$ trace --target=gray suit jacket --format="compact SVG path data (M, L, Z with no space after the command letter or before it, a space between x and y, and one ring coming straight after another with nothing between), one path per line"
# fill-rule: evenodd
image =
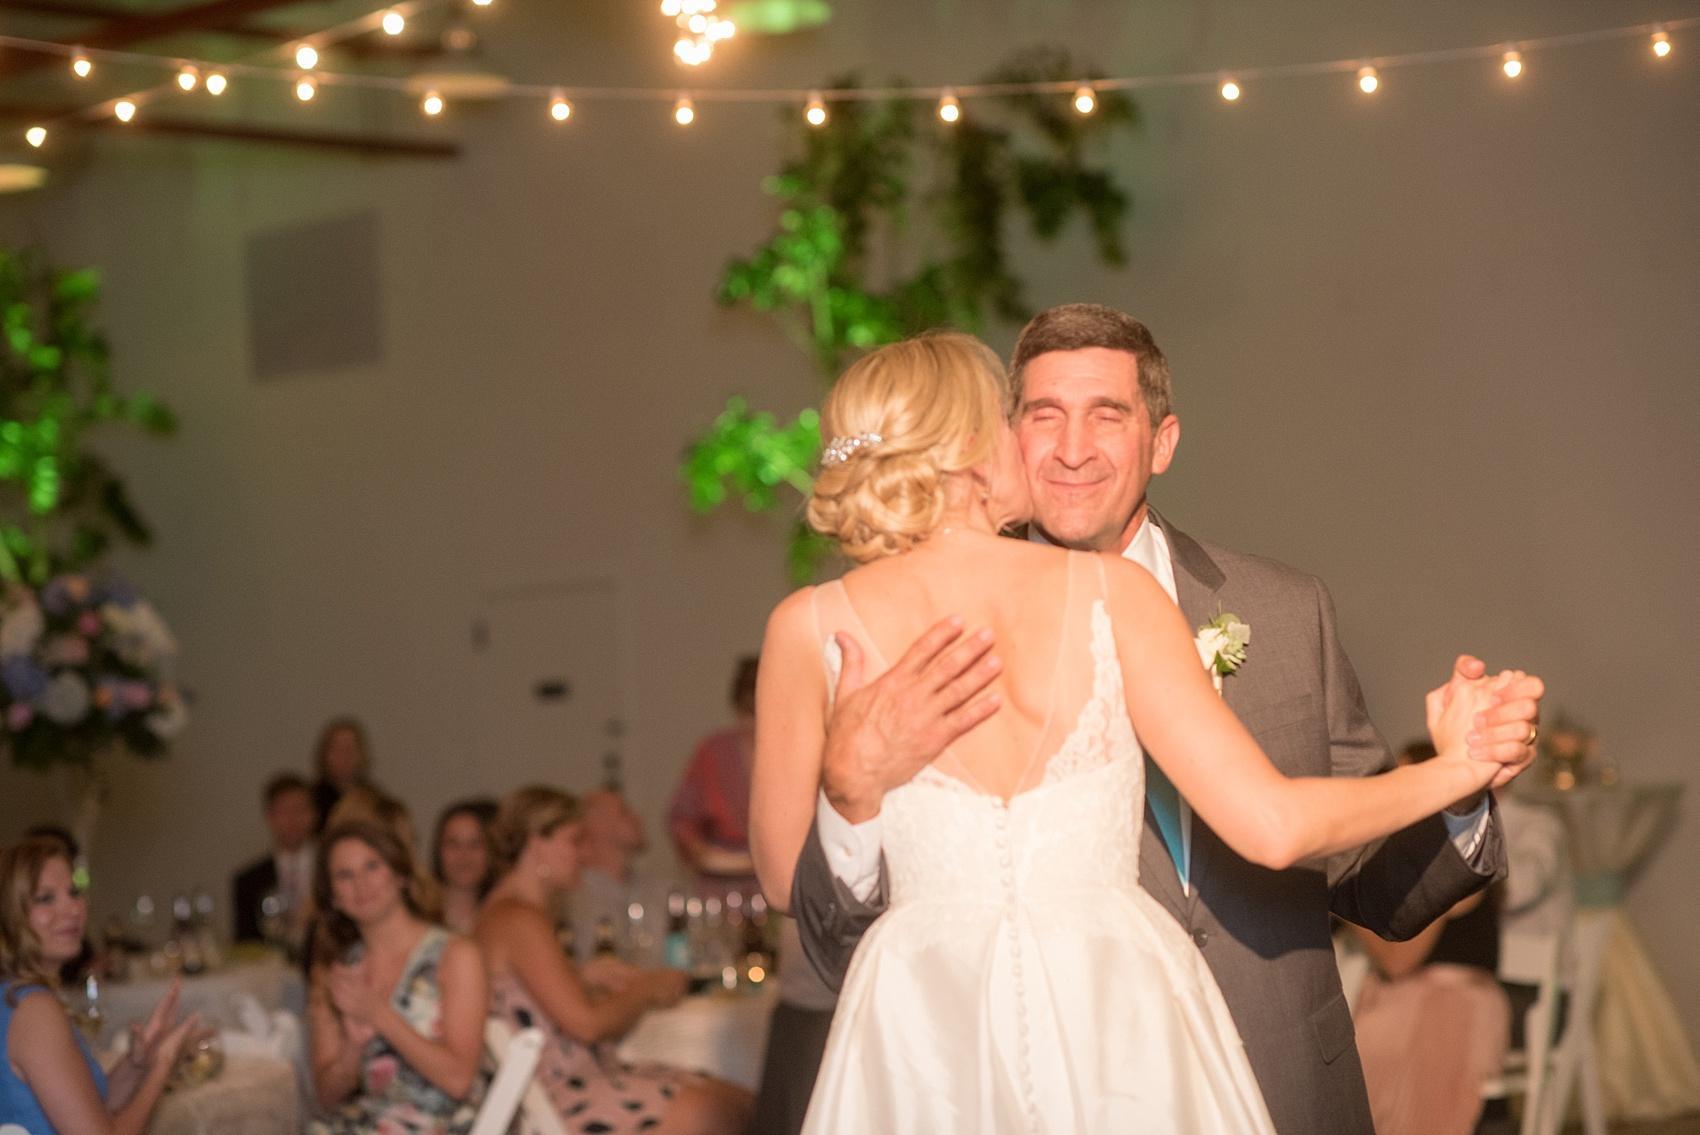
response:
M1410 938L1457 902L1504 873L1505 855L1497 814L1491 814L1486 838L1472 865L1459 856L1440 817L1430 818L1364 849L1282 871L1263 869L1239 857L1194 815L1192 896L1183 895L1177 872L1148 811L1141 850L1141 884L1174 915L1202 950L1235 1020L1280 1135L1374 1135L1351 1021L1329 939L1331 913L1396 941ZM1193 627L1230 610L1253 627L1246 663L1224 682L1224 697L1278 768L1290 776L1365 776L1392 767L1392 754L1369 719L1355 674L1336 637L1334 605L1322 582L1281 564L1197 541L1156 517L1170 545L1180 606ZM884 908L884 884L871 904L859 903L832 874L817 836L811 832L794 877L792 905L810 961L836 989L862 933Z

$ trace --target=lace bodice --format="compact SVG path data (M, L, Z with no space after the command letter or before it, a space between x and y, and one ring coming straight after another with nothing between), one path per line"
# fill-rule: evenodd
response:
M1127 710L1112 625L1102 597L1092 603L1089 616L1090 689L1062 743L1045 759L1038 783L1006 802L931 764L906 784L887 793L882 806L881 830L893 908L916 899L953 903L1001 903L1024 897L1054 897L1102 887L1137 887L1138 853L1143 821L1143 759ZM824 648L829 690L835 686L840 663L837 645L828 637Z

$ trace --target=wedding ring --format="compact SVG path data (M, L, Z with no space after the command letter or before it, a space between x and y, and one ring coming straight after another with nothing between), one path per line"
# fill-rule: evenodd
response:
M1539 727L1538 723L1531 723L1529 734L1524 743L1528 747L1533 747L1536 743L1539 733Z

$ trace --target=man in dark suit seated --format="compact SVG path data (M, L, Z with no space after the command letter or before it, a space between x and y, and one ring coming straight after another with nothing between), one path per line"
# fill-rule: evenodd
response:
M237 942L267 940L262 908L266 898L275 896L280 902L281 928L286 935L304 922L311 892L314 849L311 839L316 819L311 785L294 773L282 773L269 780L264 791L264 819L272 841L269 852L235 874L232 884L233 939Z

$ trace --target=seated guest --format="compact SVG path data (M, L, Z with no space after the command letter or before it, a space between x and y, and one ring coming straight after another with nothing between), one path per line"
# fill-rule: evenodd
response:
M648 1010L677 1003L685 988L684 974L668 970L649 970L604 959L580 969L558 947L548 911L578 879L579 810L572 797L548 787L519 789L504 801L491 835L501 875L479 914L475 937L483 949L491 981L491 1012L519 1028L538 1026L550 1035L536 1075L571 1132L741 1133L749 1114L749 1095L726 1083L678 1072L622 1066L602 1044L623 1034Z
M1498 887L1465 898L1442 918L1406 942L1388 942L1357 926L1349 929L1372 963L1353 1016L1376 1133L1380 1135L1471 1135L1484 1109L1480 1085L1502 1067L1509 1041L1510 1009L1507 995L1497 981L1499 946ZM1399 757L1402 764L1433 758L1435 749L1426 742L1412 742Z
M494 881L494 863L490 851L488 830L499 808L494 800L479 798L460 801L446 808L437 821L431 857L433 874L442 891L442 924L457 934L471 934L478 908Z
M270 838L270 851L235 874L232 885L233 941L263 941L267 937L262 908L268 896L279 900L285 940L299 944L309 915L314 857L311 839L316 823L311 786L302 778L290 772L273 776L264 789L264 819Z
M730 693L736 721L732 727L701 739L684 773L670 805L667 827L682 860L696 872L701 891L757 890L748 839L750 786L754 742L755 698L758 658L747 656L739 660Z
M357 819L325 829L315 869L313 897L322 914L315 942L309 996L312 1077L318 1102L328 1116L309 1125L315 1135L392 1131L415 1135L466 1132L474 1118L481 1083L479 1064L487 1005L486 977L475 945L432 924L417 900L417 870L405 845L386 827Z
M143 1025L133 1032L130 1048L109 1073L103 1071L57 998L59 969L81 950L87 914L86 900L72 878L72 864L61 841L31 837L0 854L0 1048L0 1124L15 1124L32 1135L111 1133L141 1135L182 1051L195 1032L199 1018L176 1019L178 987L174 984Z
M574 931L575 952L581 962L590 959L597 945L600 925L607 924L619 938L628 925L628 912L633 902L643 907L643 925L650 935L649 952L656 953L665 923L667 887L639 877L634 862L647 845L642 821L622 794L615 788L603 788L588 794L581 800L580 877L569 899L570 921ZM625 941L624 955L630 957L640 949L639 942Z
M365 729L359 720L350 716L333 718L322 727L315 751L315 781L313 789L318 831L329 825L332 811L344 793L355 787L370 787L371 756Z

